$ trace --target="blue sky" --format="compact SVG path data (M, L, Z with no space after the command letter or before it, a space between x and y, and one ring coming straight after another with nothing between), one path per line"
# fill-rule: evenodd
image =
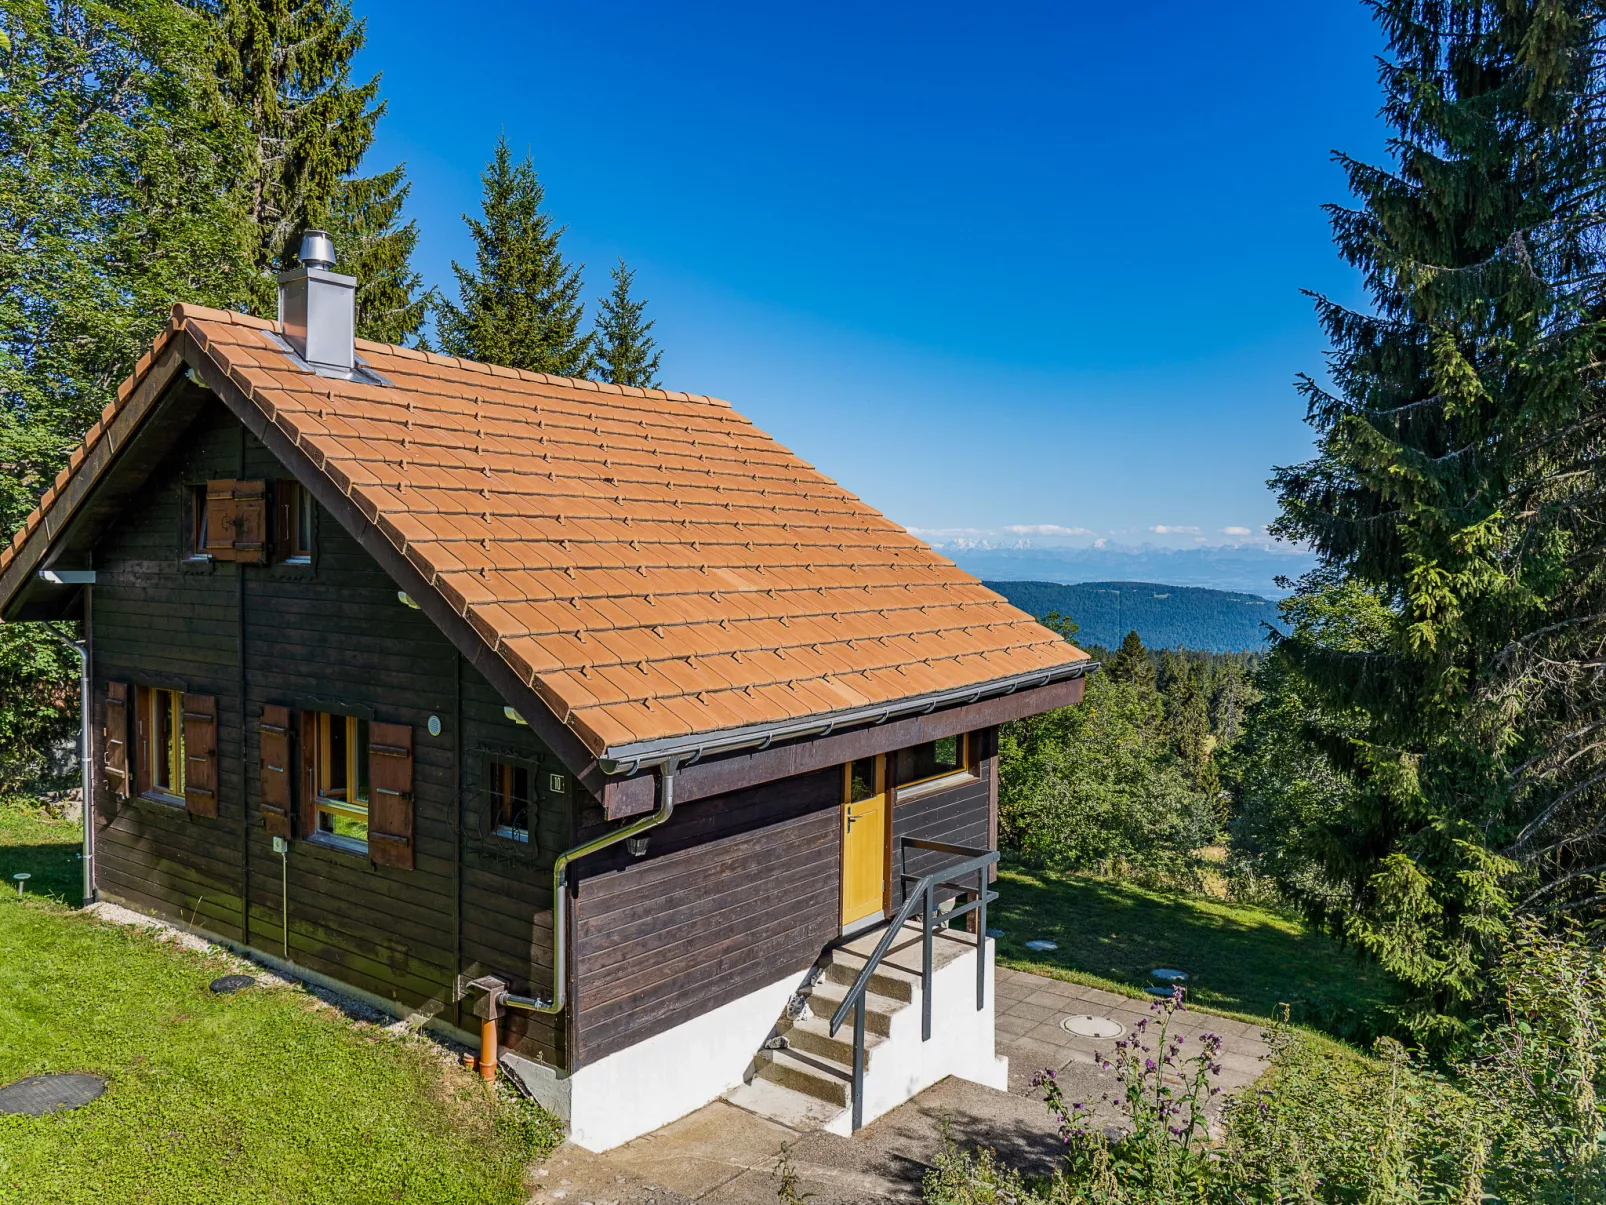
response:
M1377 159L1383 150L1375 76L1376 32L1358 0L1246 0L1238 5L896 4L431 4L356 0L370 37L360 67L383 72L388 109L371 165L407 161L425 281L449 285L451 260L472 256L460 215L478 206L480 171L499 132L531 154L594 299L617 255L635 267L664 348L664 384L726 397L771 433L898 521L934 538L1192 546L1250 540L1276 512L1264 484L1272 465L1304 459L1310 447L1292 377L1321 367L1322 340L1301 287L1360 301L1355 276L1335 258L1320 204L1345 196L1331 148Z

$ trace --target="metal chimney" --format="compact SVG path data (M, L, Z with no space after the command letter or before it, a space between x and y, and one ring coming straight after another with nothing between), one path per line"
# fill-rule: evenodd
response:
M312 368L348 375L355 371L354 316L355 277L338 274L331 270L335 261L334 246L326 231L306 230L299 251L300 267L279 274L279 319L285 340Z

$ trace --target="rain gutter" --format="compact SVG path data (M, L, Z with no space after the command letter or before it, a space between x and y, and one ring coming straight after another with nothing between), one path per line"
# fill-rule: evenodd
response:
M1100 662L1084 660L1052 668L1014 675L974 686L916 696L890 704L883 704L798 719L742 727L699 736L662 738L610 747L599 758L599 767L606 776L627 775L667 765L683 766L695 764L700 758L747 749L763 749L776 742L801 738L819 738L847 728L878 725L892 719L927 714L947 707L963 705L1086 676L1100 669Z

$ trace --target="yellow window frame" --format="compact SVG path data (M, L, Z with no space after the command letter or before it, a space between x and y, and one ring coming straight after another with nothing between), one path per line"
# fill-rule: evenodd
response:
M362 747L366 744L358 739L364 722L356 717L317 712L317 773L314 800L318 831L324 836L365 845L367 841L336 832L334 821L342 817L367 825L369 817L369 798L359 793L368 768L363 764ZM340 724L343 743L344 797L331 793L335 758L335 726ZM326 813L331 819L331 829L324 830L322 818Z
M151 760L151 789L160 794L181 798L185 790L185 767L183 692L159 688L150 688L147 692L150 703L149 723ZM164 742L162 721L165 716L172 739ZM165 770L166 782L160 781L159 770Z

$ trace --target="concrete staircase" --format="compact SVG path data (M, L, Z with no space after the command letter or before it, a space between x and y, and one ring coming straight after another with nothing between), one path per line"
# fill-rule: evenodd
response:
M878 929L827 951L751 1064L744 1085L726 1095L733 1104L799 1129L823 1129L846 1134L851 1128L853 1029L851 1014L834 1037L830 1032L830 1019L874 951L885 929ZM900 1082L910 1079L910 1066L931 1061L942 1036L934 1031L931 1043L921 1042L921 934L917 925L907 926L872 976L866 1001L865 1071L868 1096L886 1097L886 1090L871 1094L870 1087L884 1064ZM974 938L968 934L941 932L933 936L933 978L936 983L939 971L960 958L967 958L969 1007L974 1010L974 953ZM989 1030L987 1056L992 1056Z

